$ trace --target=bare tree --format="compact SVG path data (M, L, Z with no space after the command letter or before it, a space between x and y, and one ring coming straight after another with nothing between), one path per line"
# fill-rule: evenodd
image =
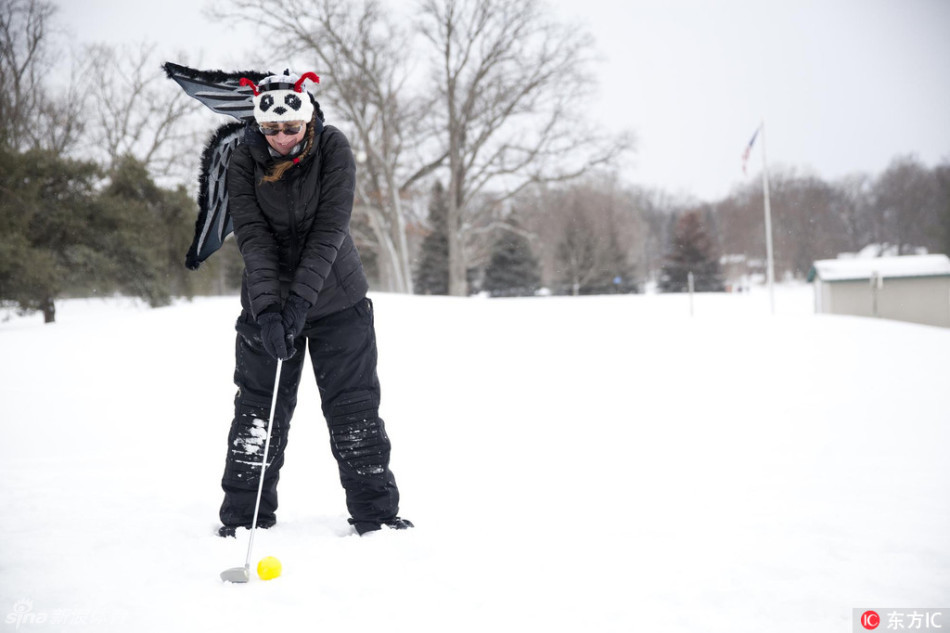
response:
M441 97L440 114L449 169L448 184L449 286L451 295L466 295L465 233L473 228L468 222L469 204L491 185L503 198L513 196L530 184L564 180L575 177L595 166L610 161L632 144L627 137L609 140L585 131L576 114L591 85L586 70L593 52L593 40L575 26L562 25L552 21L537 0L423 0L420 30L433 49L439 67L435 92Z
M407 51L411 48L409 34L395 26L374 0L349 3L330 0L235 0L217 14L234 19L253 23L269 32L283 46L290 45L301 54L315 56L321 81L321 90L342 113L352 132L350 139L358 162L357 197L356 212L365 214L380 256L381 275L388 290L412 293L413 281L407 227L412 210L409 200L411 187L444 163L444 153L437 151L423 151L433 132L426 119L432 105L425 99L412 97L406 83L410 75Z
M634 277L641 259L644 225L641 210L637 203L637 192L623 188L613 175L594 173L572 183L540 188L536 194L529 190L518 196L517 201L525 227L536 239L542 266L542 280L557 294L584 294L614 292L630 292L640 285Z
M85 76L88 68L82 56L70 53L70 78L63 84L57 84L58 90L44 93L44 101L36 110L37 122L35 130L39 136L34 140L37 146L62 154L69 154L77 151L87 129L87 119L85 110L89 97L82 83L81 77Z
M649 189L635 188L630 191L631 207L639 234L633 249L635 254L634 265L642 280L648 283L658 281L677 213L694 202L679 199L659 189Z
M911 254L915 248L924 247L937 251L942 245L936 237L939 233L939 185L934 171L927 169L915 156L901 156L893 159L889 166L876 180L873 188L874 196L874 208L883 227L883 241L894 247L898 255Z
M839 198L832 187L816 176L791 170L772 173L770 184L771 202L773 217L773 236L775 247L775 260L777 269L803 278L815 260L833 257L850 247L844 237L847 233L839 208Z
M153 178L181 177L194 172L193 165L182 163L181 156L194 154L181 152L182 145L198 143L196 134L185 122L187 115L194 110L194 104L181 90L170 90L155 54L155 44L142 44L133 49L100 44L91 46L86 50L86 62L89 68L96 69L97 83L92 110L95 114L89 134L90 148L107 170L113 171L125 156L132 156L145 166Z
M838 200L838 210L845 233L845 243L850 251L857 252L874 241L873 236L875 232L873 215L871 207L871 179L867 174L857 173L845 177L833 184Z
M46 149L61 153L67 151L77 140L82 130L82 96L73 80L63 89L51 93L47 88L53 65L50 49L56 6L45 0L0 0L0 75L4 82L4 89L0 93L0 144L20 151L32 148Z
M556 277L554 281L569 288L572 295L579 295L581 288L594 281L598 275L599 269L597 258L599 251L597 247L597 237L594 233L589 217L575 207L574 211L559 243L556 253Z
M4 90L0 92L0 142L9 147L21 149L30 142L23 136L28 134L33 112L38 105L40 81L45 62L44 58L49 20L54 11L54 5L45 2L30 0L0 0L0 74L4 79Z
M939 232L939 245L938 251L944 253L950 253L950 158L945 158L942 163L936 166L934 171L938 192L938 200L936 206L936 212L938 220Z

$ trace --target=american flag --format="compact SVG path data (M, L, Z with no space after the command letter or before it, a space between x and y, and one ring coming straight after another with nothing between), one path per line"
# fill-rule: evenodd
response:
M749 142L742 156L742 164L743 174L746 174L747 168L747 162L752 148L759 132L761 127L757 128Z

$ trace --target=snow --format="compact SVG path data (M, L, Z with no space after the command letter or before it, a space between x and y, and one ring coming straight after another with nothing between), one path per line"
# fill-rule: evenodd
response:
M234 440L233 445L236 451L241 450L246 455L251 456L261 454L267 438L267 421L255 418L252 421L252 427L249 431L252 437L248 438L243 438L239 437Z
M218 573L244 562L248 533L227 540L214 537L232 405L235 298L205 298L154 311L123 300L62 301L56 325L43 326L39 315L0 321L0 381L4 397L0 434L0 631L222 631L276 630L495 631L847 631L854 607L946 607L950 593L950 429L946 398L950 330L890 321L813 314L809 286L777 288L775 316L769 315L767 292L697 296L692 319L686 295L496 300L375 295L384 417L394 445L393 466L403 494L402 514L418 527L360 539L350 531L314 383L306 372L281 479L277 527L256 534L253 562L274 555L284 564L281 578L235 586L219 582Z
M950 276L950 258L941 254L929 255L894 256L871 258L857 258L814 261L813 268L820 280L827 281L865 280L876 274L886 278L932 276Z

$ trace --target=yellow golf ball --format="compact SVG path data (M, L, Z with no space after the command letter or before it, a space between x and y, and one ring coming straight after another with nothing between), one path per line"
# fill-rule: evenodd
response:
M257 566L257 572L259 577L263 580L270 580L280 576L282 569L281 563L276 557L269 556L260 560Z

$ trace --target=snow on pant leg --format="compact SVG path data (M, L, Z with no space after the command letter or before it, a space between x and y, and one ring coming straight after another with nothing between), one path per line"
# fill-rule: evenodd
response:
M390 444L383 421L378 415L380 388L376 370L377 354L372 305L368 298L353 307L323 318L305 333L309 338L311 358L321 395L323 412L329 427L332 452L337 461L342 484L345 490L348 510L355 521L378 522L393 518L398 512L399 494L395 479L389 468Z
M239 320L239 328L243 333L237 335L235 381L238 391L235 397L235 412L228 438L228 449L222 485L225 494L219 515L223 525L249 526L252 521L260 475L276 370L276 361L265 352L259 340L249 334ZM288 438L290 422L296 403L296 397L304 355L299 351L294 358L284 361L282 371L258 521L260 526L274 524L277 505L277 485Z

